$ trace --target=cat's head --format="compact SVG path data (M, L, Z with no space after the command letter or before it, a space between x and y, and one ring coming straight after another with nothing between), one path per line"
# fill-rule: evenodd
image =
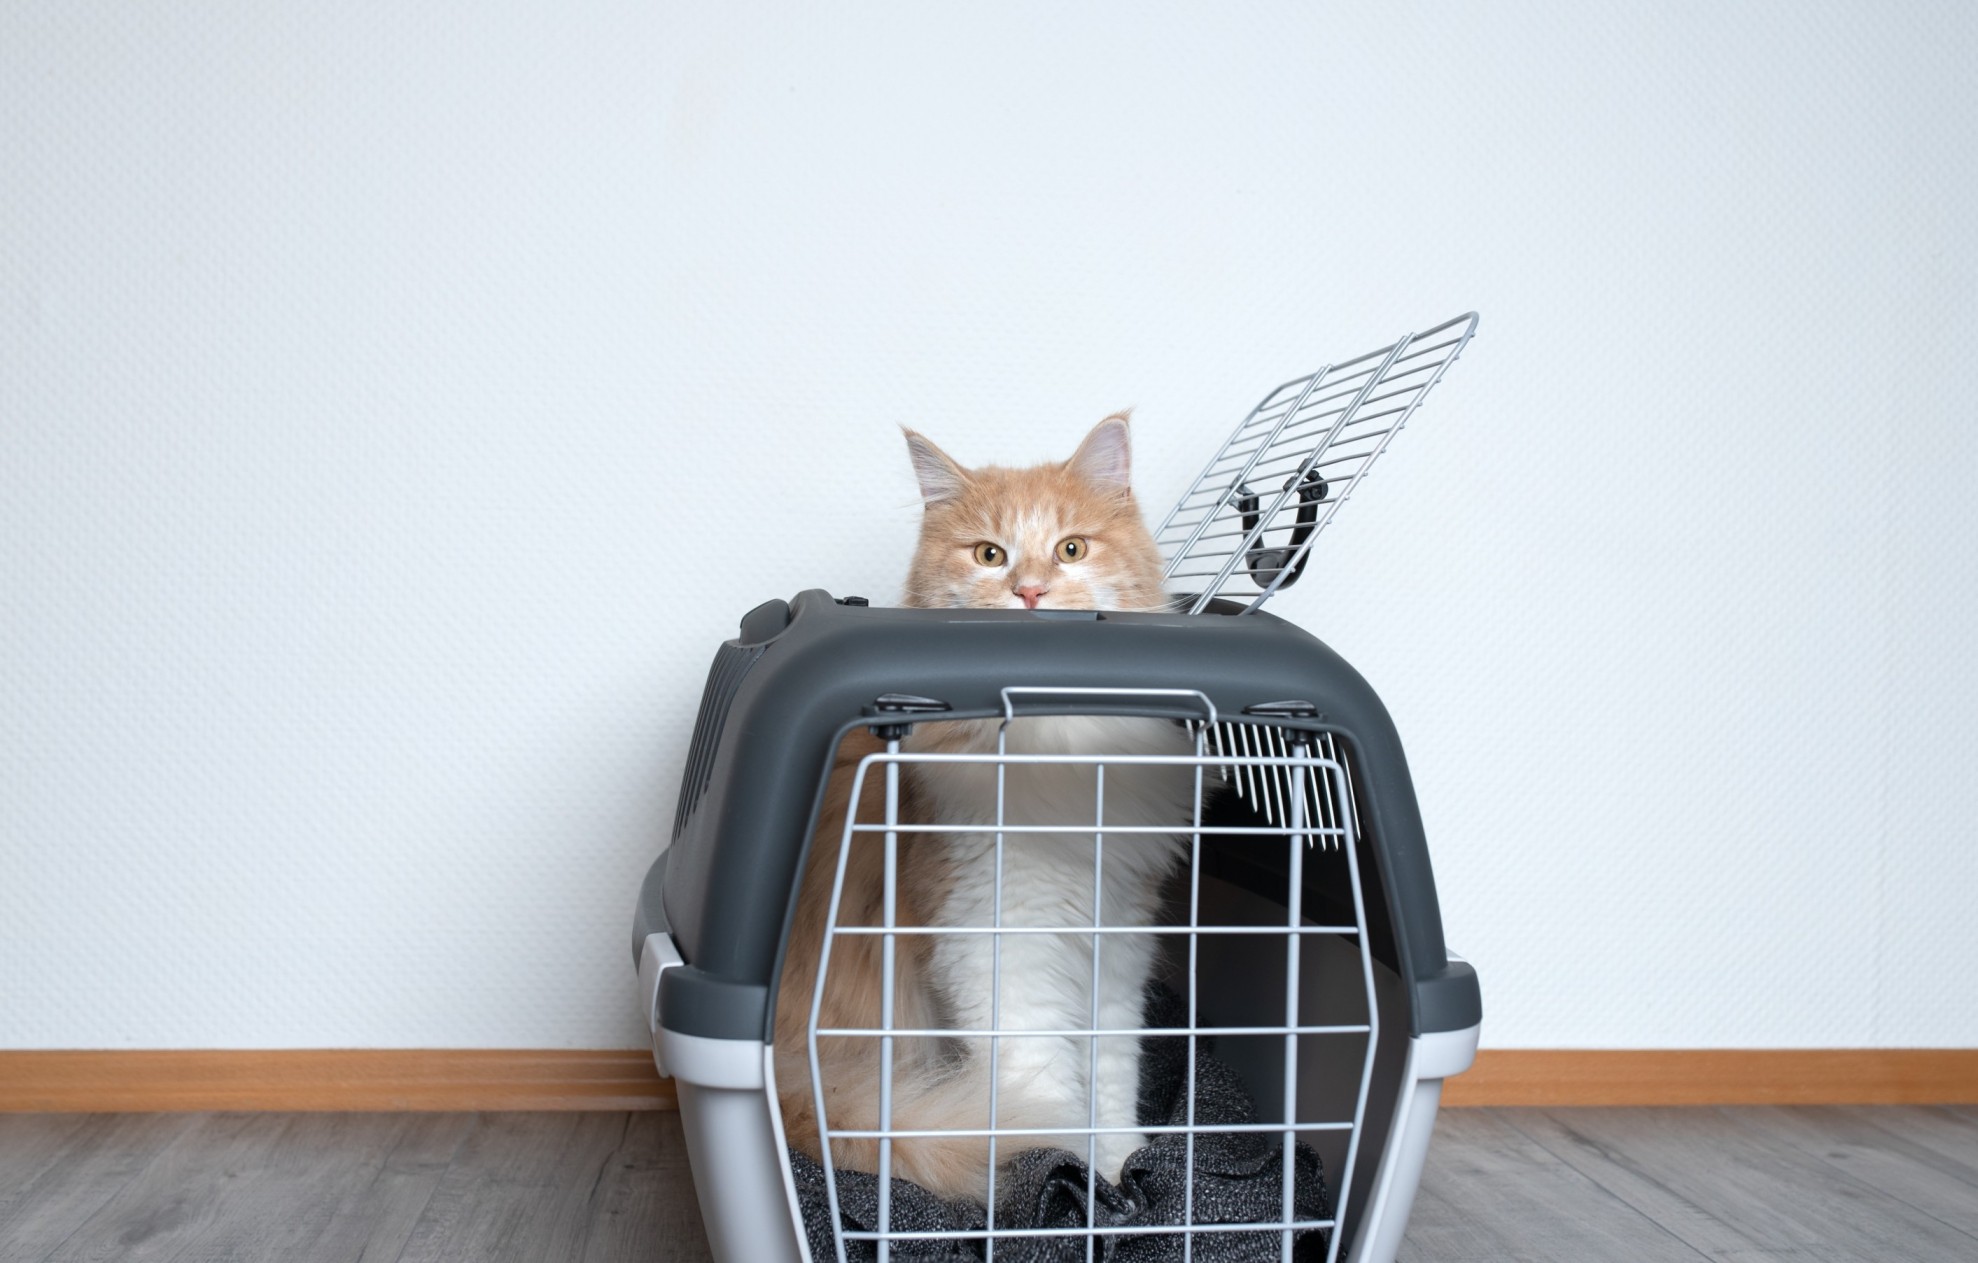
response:
M1166 608L1161 557L1129 488L1130 460L1127 418L1123 413L1108 417L1092 430L1069 460L1026 468L964 468L919 433L907 429L906 438L926 508L902 604L910 606L941 607L1143 610Z

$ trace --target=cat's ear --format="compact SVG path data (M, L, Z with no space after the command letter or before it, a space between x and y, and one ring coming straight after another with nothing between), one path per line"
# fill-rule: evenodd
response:
M1124 491L1130 486L1130 449L1128 431L1129 412L1123 411L1105 418L1089 433L1064 468L1092 484Z
M962 492L969 480L967 471L932 442L914 430L902 427L925 506L931 506L955 498Z

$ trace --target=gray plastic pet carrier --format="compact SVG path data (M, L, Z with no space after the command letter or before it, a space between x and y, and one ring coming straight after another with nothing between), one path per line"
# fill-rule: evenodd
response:
M1353 669L1314 637L1255 606L1298 575L1314 535L1469 337L1472 315L1280 388L1251 413L1159 531L1176 582L1205 588L1169 613L883 608L813 590L757 607L716 654L693 733L670 845L648 872L635 913L633 946L656 1062L674 1078L705 1225L716 1258L733 1263L804 1259L1393 1259L1407 1220L1445 1078L1471 1065L1482 1013L1476 973L1446 950L1427 848L1400 741L1377 695ZM1049 934L1075 969L1092 971L1090 1020L1059 1031L1005 1025L1000 1018L963 1030L897 1024L889 1002L874 1028L823 1029L825 1037L878 1041L886 1064L912 1040L957 1040L990 1057L1019 1040L1050 1038L1092 1049L1094 1078L1101 1037L1140 1041L1140 1114L1133 1128L1100 1127L1096 1105L1047 1129L1000 1127L993 1092L987 1110L992 1180L982 1204L945 1202L887 1173L893 1145L917 1135L891 1127L888 1073L882 1071L878 1126L835 1123L817 1062L817 1007L811 1009L809 1084L779 1083L774 1041L779 977L831 770L845 740L866 741L855 775L886 786L816 843L838 876L822 939L818 997L836 949L862 935L893 948L913 935L974 934L994 945L997 997L1026 980L1002 975L1005 944L1023 934ZM925 832L976 836L1002 860L1040 825L1007 821L1000 787L993 817L909 822L898 793L920 764L977 765L998 779L1049 763L1092 787L1079 809L1043 827L1090 847L1093 880L1152 829L1106 822L1104 791L1149 766L1193 779L1192 812L1164 835L1184 844L1154 924L1108 925L1099 905L1041 930L993 915L982 924L932 927L895 921L891 893L899 851ZM1169 725L1175 750L1027 751L1007 737L1028 718L1069 715L1123 717ZM1101 953L1121 934L1144 935L1159 947L1142 1020L1130 1029L1102 1023L1097 1002ZM780 1092L808 1091L826 1142L877 1141L880 1174L815 1162L787 1146ZM847 859L857 847L883 848L888 895L879 924L838 915ZM998 735L986 753L931 753L911 735L927 726L970 721ZM1108 1131L1146 1139L1115 1185L1091 1159ZM1216 597L1239 578L1257 599Z

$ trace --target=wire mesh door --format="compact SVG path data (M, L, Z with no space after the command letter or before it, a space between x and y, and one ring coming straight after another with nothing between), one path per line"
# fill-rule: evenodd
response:
M809 1025L809 1073L826 1152L876 1142L876 1182L822 1164L837 1259L910 1257L933 1242L966 1242L984 1258L1116 1258L1151 1236L1177 1240L1184 1260L1210 1235L1245 1234L1246 1258L1339 1258L1343 1212L1326 1195L1328 1171L1342 1203L1353 1185L1380 1027L1349 771L1331 737L1268 724L1221 723L1202 695L1162 690L1084 690L1094 716L1122 693L1182 696L1203 713L1197 721L1130 720L1170 727L1180 752L1057 753L1026 750L1017 709L1028 690L1006 690L1004 720L975 721L974 745L893 740L858 766L851 803L863 803L869 778L884 781L881 811L846 813ZM926 1206L894 1179L904 1146L972 1139L987 1148L986 1184L977 1205L929 1223ZM985 915L914 913L899 886L919 846L972 857L973 873L994 873ZM987 1010L917 1009L905 996L910 967L944 945L987 965ZM857 936L880 943L876 1025L822 1025L834 948ZM877 1045L877 1116L851 1118L835 1103L819 1041L868 1041ZM912 1077L931 1064L981 1095L939 1128L905 1118ZM1128 920L1106 904L1121 871L1145 870L1150 847L1171 848L1160 913ZM849 923L841 915L854 851L882 847L885 894L873 923ZM1109 961L1151 945L1156 964L1136 1019L1122 1022L1105 978ZM1083 1100L1064 1100L1058 1117L1037 1116L1033 1070L1045 1055L1081 1062ZM1137 1060L1135 1115L1107 1117L1108 1051L1126 1043ZM1067 978L1083 978L1082 1013L1042 1025L1021 999L1026 988L1063 987ZM1182 785L1180 818L1166 823L1108 807L1161 780ZM939 814L941 779L962 776L993 789L993 809ZM1047 856L1064 898L1041 914L1018 896ZM1219 853L1271 876L1235 893L1208 862ZM1307 858L1318 851L1349 888L1310 899ZM1335 1084L1301 1082L1300 1070L1322 1062L1338 1068ZM1312 970L1329 951L1337 986L1315 987ZM1309 916L1316 906L1350 911L1350 919ZM1081 885L1063 866L1071 855L1089 876ZM1122 1144L1141 1145L1112 1171Z
M1297 581L1316 538L1470 339L1478 318L1470 313L1277 387L1251 410L1154 532L1167 563L1165 578L1172 589L1196 594L1187 612L1198 612L1243 575L1253 589L1244 612L1258 608L1276 591Z

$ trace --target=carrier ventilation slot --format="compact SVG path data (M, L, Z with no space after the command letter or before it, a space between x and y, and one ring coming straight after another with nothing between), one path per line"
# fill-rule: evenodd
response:
M698 713L685 769L672 837L678 839L711 780L715 755L732 700L746 674L763 652L762 645L748 646L730 642L722 645L711 668Z
M1254 611L1275 592L1297 581L1316 538L1473 334L1478 316L1472 312L1386 346L1289 382L1270 392L1244 419L1154 532L1167 564L1164 576L1171 590L1189 593L1187 612L1198 613L1227 588L1232 599L1244 599L1235 582L1244 577L1253 591L1243 612Z
M1356 833L1362 826L1352 794L1353 770L1344 743L1337 741L1332 733L1311 734L1313 755L1338 765L1343 773L1340 793L1347 801L1339 802L1330 777L1302 777L1305 801L1303 820L1317 824L1324 830L1307 836L1307 845L1337 850L1343 822L1350 819ZM1289 767L1223 764L1216 768L1222 782L1272 826L1284 827L1292 823L1289 807L1293 778ZM1206 753L1231 758L1288 758L1294 754L1286 738L1286 730L1276 725L1221 722L1207 729Z

